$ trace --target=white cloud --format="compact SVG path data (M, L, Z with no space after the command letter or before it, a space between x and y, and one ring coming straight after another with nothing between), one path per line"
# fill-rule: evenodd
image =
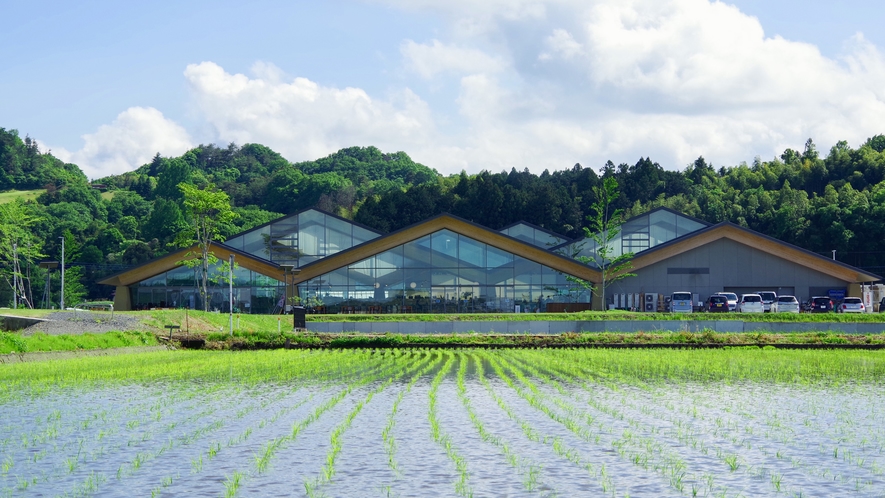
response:
M446 156L416 158L443 171L510 168L561 169L577 162L597 168L607 160L633 162L645 155L669 168L681 168L701 154L719 165L734 165L759 155L766 159L780 154L785 147L801 148L807 138L813 138L822 152L840 139L857 146L870 136L885 132L885 56L859 34L846 44L843 58L833 59L823 56L815 45L766 36L761 22L728 4L703 0L572 0L514 3L508 8L497 4L474 9L467 3L424 0L424 7L444 12L450 20L451 34L422 47L456 47L465 54L482 46L484 57L509 61L506 72L494 67L473 71L459 82L457 103L465 132L452 140ZM404 52L404 65L414 67L414 57ZM419 73L427 77L442 71L429 69Z
M441 73L452 72L461 74L486 73L492 73L500 71L506 67L506 63L499 58L493 57L477 49L464 48L443 44L437 40L433 40L429 45L415 43L411 40L407 40L401 45L400 50L408 67L425 79L430 79Z
M264 144L278 151L292 161L311 160L331 153L343 147L374 145L385 150L408 150L425 145L433 135L433 126L428 105L408 89L392 94L385 100L373 98L360 88L343 88L324 87L306 78L284 79L282 72L267 63L253 69L254 77L229 73L212 61L188 65L184 74L190 86L199 113L216 131L217 139L224 142L231 141L241 144L251 142Z
M825 58L814 45L766 36L760 21L725 3L706 0L496 0L478 3L465 0L385 1L403 9L423 9L439 14L446 26L427 40L404 39L398 46L404 70L397 77L415 77L415 89L431 88L433 94L427 101L409 87L400 86L383 95L370 95L356 79L347 87L324 86L305 77L291 77L269 62L256 62L249 75L231 73L211 61L188 65L183 74L191 89L197 120L213 130L206 141L267 144L292 161L316 159L344 147L374 145L386 151L404 150L416 160L445 173L516 168L536 171L567 168L576 162L598 169L608 160L631 163L646 155L668 168L681 168L702 154L717 167L779 155L786 147L801 148L809 136L822 152L840 139L857 146L868 137L885 131L885 59L881 50L859 34L846 42L842 58ZM156 152L173 156L192 144L187 132L154 109L130 108L110 124L85 137L83 150L58 154L83 166L92 177L121 172L145 163Z
M63 161L77 164L90 180L131 171L150 161L156 153L166 156L180 155L193 146L190 137L183 127L164 117L159 110L149 107L132 107L119 114L111 124L100 126L95 133L82 135L85 144L80 150L72 152L62 148L53 148L52 153Z

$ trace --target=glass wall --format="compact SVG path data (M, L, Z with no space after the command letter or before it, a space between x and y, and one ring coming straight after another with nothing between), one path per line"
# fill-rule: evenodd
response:
M268 224L237 235L227 240L225 244L253 255L280 264L290 264L298 267L337 253L380 236L377 232L361 227L342 219L316 210L311 209L272 222Z
M705 228L709 225L665 209L658 209L632 218L621 225L619 234L610 242L608 255L612 258L631 252L635 254L698 230ZM554 248L553 251L568 257L583 256L595 261L597 245L590 237L579 241L567 243ZM596 263L590 266L597 267Z
M568 240L567 238L540 228L537 228L525 223L518 223L514 225L500 230L501 233L517 239L523 242L547 249L559 245Z
M545 266L448 230L442 230L432 234L299 284L299 294L310 307L320 307L326 313L502 312L545 310L549 302L590 302L590 295L580 286L567 281L564 275Z
M133 309L167 308L180 309L204 309L199 287L199 270L194 268L180 267L145 280L130 287ZM234 299L234 313L272 313L279 309L280 298L284 297L285 290L281 281L239 267L234 273L233 295ZM216 283L210 280L207 296L210 311L229 312L229 283L217 279ZM210 276L217 275L218 264L214 268L210 268Z

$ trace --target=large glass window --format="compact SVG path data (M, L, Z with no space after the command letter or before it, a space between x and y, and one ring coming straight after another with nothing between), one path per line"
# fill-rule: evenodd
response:
M317 296L326 312L358 313L401 312L513 312L520 305L520 311L543 310L547 302L589 302L590 296L582 289L576 289L562 274L543 265L448 230L442 230L298 285L301 296Z

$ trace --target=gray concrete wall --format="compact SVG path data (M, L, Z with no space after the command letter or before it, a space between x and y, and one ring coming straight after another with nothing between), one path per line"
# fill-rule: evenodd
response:
M852 334L866 334L885 333L885 323L842 323L828 322L806 323L746 322L739 320L659 320L649 321L613 320L611 321L542 321L456 322L451 321L439 322L307 322L308 330L312 332L325 333L357 332L366 333L428 334L477 333L526 334L556 334L570 332L648 332L681 331L700 332L708 329L719 333L768 332L786 333L795 332L831 331Z
M21 330L35 324L47 321L46 319L40 318L26 317L16 316L0 315L0 330L9 331Z
M705 300L710 294L732 288L753 289L744 292L756 290L781 290L783 294L793 294L803 302L821 289L846 289L849 283L729 239L721 239L704 246L674 256L666 260L635 271L638 276L626 278L606 289L607 300L614 293L655 293L669 295L676 291L687 291L698 294L701 300ZM709 274L668 274L668 268L709 268Z

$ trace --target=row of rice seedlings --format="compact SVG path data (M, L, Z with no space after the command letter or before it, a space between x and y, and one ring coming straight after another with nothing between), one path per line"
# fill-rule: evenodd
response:
M454 360L453 352L446 352L447 357L442 367L436 375L431 383L428 395L429 406L428 409L428 418L430 423L432 440L444 448L449 459L453 461L459 476L455 486L456 493L462 496L473 496L473 492L469 485L469 474L467 468L467 463L463 456L459 454L452 444L450 437L441 430L440 423L437 414L437 396L439 387L447 373L451 370Z
M730 472L734 472L740 468L748 474L759 470L743 466L744 458L739 458L734 449L716 445L710 446L710 440L703 438L699 438L691 431L686 429L682 420L673 417L667 413L658 411L652 412L649 404L640 405L629 404L626 398L622 396L621 405L639 412L648 418L641 421L635 418L628 419L629 424L634 427L649 426L654 434L662 435L660 423L664 422L663 427L669 426L676 428L674 437L681 443L708 456L711 450L715 451L716 456L727 468ZM587 403L602 410L607 409L600 396L597 388L589 386L585 382L576 380L576 384L580 385L588 394ZM571 378L570 375L577 379L583 378L583 372L572 363L567 361L558 361L555 366L566 371L565 378ZM713 484L712 473L708 473L703 480L707 487L707 492L713 492ZM743 442L733 437L729 440L736 446ZM780 488L780 479L772 479L773 484ZM694 492L698 491L698 483L692 483ZM692 412L692 416L696 417L698 413ZM653 403L655 407L662 403ZM719 488L716 492L724 492Z
M60 445L52 441L39 441L46 446L42 449L36 452L32 446L29 453L34 456L25 466L19 468L19 473L27 473L29 467L39 466L38 470L44 476L41 482L46 483L65 475L73 473L79 467L81 460L90 457L94 460L104 455L107 451L101 439L117 430L106 426L120 420L120 411L109 417L108 410L102 410L98 412L87 412L84 416L82 411L76 410L71 410L70 406L63 413L68 414L74 414L66 424L53 426L54 438L64 437L68 441ZM102 424L98 431L98 436L94 438L86 434L73 438L77 434L84 433L92 427L94 420L100 420ZM56 467L50 467L40 461L48 452L55 457ZM57 424L63 421L60 410L54 410L47 418ZM94 406L90 402L74 406L88 408ZM76 449L76 453L69 453L71 445ZM147 406L147 402L141 401L138 405ZM93 446L87 446L87 442L96 446L100 445L97 449Z
M88 386L93 383L118 383L196 380L214 381L237 380L243 387L274 380L286 381L297 380L311 381L318 378L317 372L327 372L344 364L336 353L286 350L282 352L270 351L231 353L227 352L184 351L144 353L140 354L79 358L63 362L31 362L8 365L0 370L0 392L20 390L36 397L60 387L77 386ZM312 356L322 356L328 363L322 366L307 360ZM315 364L313 369L299 367L302 361Z
M554 358L549 361L545 358L532 355L530 362L541 364L564 381L581 385L589 393L586 403L596 410L626 424L635 430L624 429L620 438L612 439L611 444L621 457L627 458L633 463L645 469L652 469L668 478L670 485L682 493L690 483L693 496L698 494L705 485L707 493L714 493L712 476L703 478L689 472L682 456L664 446L658 439L661 428L655 424L656 420L642 421L626 415L624 411L602 402L598 391L588 386L585 382L578 380L583 378L580 372L570 371L557 373L557 367L568 370L569 363ZM527 365L522 365L535 376L552 385L563 395L573 397L575 396L548 376ZM553 400L566 411L574 407ZM656 436L641 436L633 431L650 432ZM626 399L622 397L621 405L627 408Z
M860 448L866 437L866 433L858 439L838 430L838 424L833 424L830 417L820 423L811 422L819 418L813 413L819 410L812 405L797 407L782 406L786 399L779 399L777 405L761 411L758 403L746 408L740 399L727 399L723 408L734 421L726 421L725 424L734 425L734 430L752 434L752 424L747 422L754 417L761 420L761 424L777 427L783 425L776 421L778 413L785 411L792 413L804 413L805 417L801 426L796 426L801 432L791 428L789 434L772 438L769 430L762 434L766 439L774 440L783 447L768 448L757 443L757 447L766 454L775 456L779 460L789 461L793 468L799 470L806 475L830 481L836 480L856 488L860 482L863 487L877 478L881 478L883 472L874 455ZM856 404L852 403L841 409L834 407L827 408L828 412L836 411L836 418L845 420L844 424L853 424L858 415L852 411L845 411L846 407L854 408ZM821 464L830 455L834 460L850 467L840 470L835 467ZM819 455L814 464L805 463L801 456L809 452L815 452ZM781 490L784 486L773 472L773 484ZM796 447L797 443L802 444L801 448ZM746 426L741 426L738 422L743 422ZM813 445L808 442L817 441Z
M210 444L209 449L191 460L191 469L194 474L202 472L204 468L204 461L211 461L225 448L229 448L245 443L255 431L273 423L281 417L296 410L312 400L317 393L312 393L304 399L296 403L284 406L274 412L269 418L263 419L255 425L247 427L236 436L229 439L226 446L222 447L221 443L214 442ZM358 378L366 373L365 361L351 361L346 369L341 368L340 361L329 362L321 354L313 359L319 363L328 365L335 370L340 377L337 381ZM256 465L263 471L273 454L285 441L275 439L266 446L262 455L256 457ZM233 486L227 486L228 492L239 488L240 483L247 474L239 472L236 478L229 477L226 482L237 484ZM262 409L266 408L269 403L276 403L280 399L276 397L268 400L261 404ZM319 392L326 392L331 386L327 384L321 388ZM292 391L296 391L304 387L297 384ZM359 354L360 359L364 359L365 354ZM246 415L243 410L237 415ZM383 366L376 365L376 371Z
M371 401L374 395L381 392L397 380L412 372L421 371L425 364L430 362L431 358L429 355L405 368L401 367L383 382L368 392L365 398L357 403L345 417L343 421L332 430L330 437L330 447L326 456L326 461L319 475L313 479L305 479L304 484L308 496L315 496L318 488L324 484L331 482L335 472L335 462L342 448L342 435L351 425L356 416L362 411L363 407Z
M515 468L522 477L523 486L529 491L534 491L538 485L538 479L542 466L516 454L501 437L493 434L487 430L471 404L467 391L465 380L468 362L465 354L459 353L460 358L457 379L457 389L458 395L474 427L484 441L493 445L501 451L509 464ZM484 377L482 362L473 355L470 356L475 365L477 376Z
M747 397L726 396L714 406L703 396L699 396L694 407L695 412L685 414L699 420L707 419L704 415L695 413L698 407L704 407L703 412L717 413L712 435L724 437L734 444L757 450L768 457L791 461L793 467L810 476L822 477L832 481L830 467L821 466L819 462L814 465L805 465L796 457L790 455L796 451L795 443L807 442L810 438L818 440L829 435L835 442L837 449L841 443L850 443L850 439L843 434L832 434L830 420L821 425L809 424L807 417L803 429L808 429L803 433L798 433L791 427L785 427L779 419L780 412L804 413L808 416L808 406L792 407L782 405L788 400L778 396L777 405L768 406L768 410L760 410L756 397L752 397L753 405L745 409L744 403L752 400ZM848 454L844 460L848 465L855 465L875 474L876 469L874 460ZM781 474L776 471L764 468L747 468L747 472L761 472L771 474L772 484L779 490L784 489ZM810 447L807 443L803 446L805 451L818 451L823 457L835 449L825 444ZM739 460L726 453L723 457L723 450L716 448L717 455L728 459L729 468L734 469ZM686 409L678 410L670 401L659 405L665 407L676 413L683 413ZM850 423L857 419L854 413L845 412L842 416ZM762 442L756 441L752 446L744 435L762 437ZM834 474L838 481L848 482L844 475ZM846 472L853 478L858 478L856 470L850 470ZM761 434L755 429L761 426L766 428ZM817 408L811 407L810 411L817 412ZM679 420L675 420L676 425L683 422ZM705 452L710 449L703 447Z
M118 468L117 477L121 479L129 476L146 465L146 463L176 446L187 444L210 433L218 431L231 416L225 415L182 434L174 439L170 438L165 444L153 450L141 451L135 455L128 465L124 465ZM210 408L193 416L198 419L210 416L217 407L219 403L206 403ZM130 440L137 445L144 444L150 437L145 437L146 431L140 441ZM218 384L212 383L204 387L211 391L215 391ZM315 358L316 363L323 363L323 358ZM150 415L152 422L156 422L154 415ZM216 453L210 450L210 455ZM200 402L205 403L205 398ZM246 414L241 410L241 415ZM139 425L135 424L133 428Z
M746 459L738 457L734 450L720 446L709 447L709 440L699 439L690 434L686 434L680 431L676 433L680 440L694 449L700 447L701 453L708 454L712 448L715 452L718 458L725 463L730 471L735 471L742 467L742 463ZM756 475L760 473L770 476L772 485L777 491L785 490L782 480L782 474L763 467L755 467L743 466L746 473ZM739 436L729 435L727 439L733 444L751 449L749 444ZM667 415L657 413L649 416L653 420L668 420ZM681 420L669 419L677 428L681 428ZM765 455L775 452L760 448L761 452ZM746 426L745 431L752 432L751 426ZM733 430L737 430L738 424L733 422ZM697 418L696 410L689 414ZM777 450L778 458L781 458L781 450ZM599 398L594 391L594 399ZM569 362L562 362L566 365L572 364ZM749 412L746 417L753 417ZM718 434L714 429L714 437ZM717 422L721 421L717 417Z
M518 367L512 361L517 358L510 357L508 362L514 375L522 382L540 399L547 399L566 413L551 417L561 423L581 439L600 445L603 433L608 433L612 439L601 444L610 444L616 451L620 457L639 467L659 473L668 480L669 485L680 492L684 491L689 475L685 462L677 452L664 448L655 438L638 435L635 431L641 431L645 428L626 418L624 413L612 407L598 405L593 408L632 428L623 428L617 437L614 427L608 428L603 427L599 418L556 396L545 395L522 373L521 368L525 369L529 374L555 389L564 398L573 398L573 393L563 388L561 384L549 376L525 362ZM594 425L598 427L594 434L589 431ZM554 415L554 410L545 410L548 415Z
M582 459L578 450L564 443L561 438L542 435L537 432L527 421L522 418L496 393L486 379L481 380L495 400L498 405L508 416L512 420L518 424L527 438L532 441L549 445L556 454L588 472L599 483L604 494L616 496L617 492L612 478L608 473L605 465L596 466L591 462L586 462ZM480 355L489 362L499 379L503 381L531 406L563 425L574 425L573 421L564 419L556 414L540 401L536 395L527 392L516 384L506 372L500 361L500 357L483 351Z
M278 451L297 439L300 433L319 419L324 414L335 406L355 389L375 381L389 374L395 367L382 368L379 372L354 379L350 382L339 392L314 409L307 417L294 423L289 434L273 439L266 444L262 453L255 460L256 470L263 472ZM243 472L235 471L233 475L237 476L236 486L228 486L226 496L234 496L243 478L247 475ZM363 353L362 361L357 361L353 363L362 364L367 360L375 365L382 364L384 358L370 358L368 354Z
M399 476L399 470L395 455L397 446L395 437L393 433L396 421L396 416L400 405L403 400L405 395L409 393L418 380L431 370L437 367L441 358L437 357L434 361L429 362L417 372L413 374L406 386L400 390L393 404L385 426L382 432L382 439L385 450L388 456L388 465L395 474Z

